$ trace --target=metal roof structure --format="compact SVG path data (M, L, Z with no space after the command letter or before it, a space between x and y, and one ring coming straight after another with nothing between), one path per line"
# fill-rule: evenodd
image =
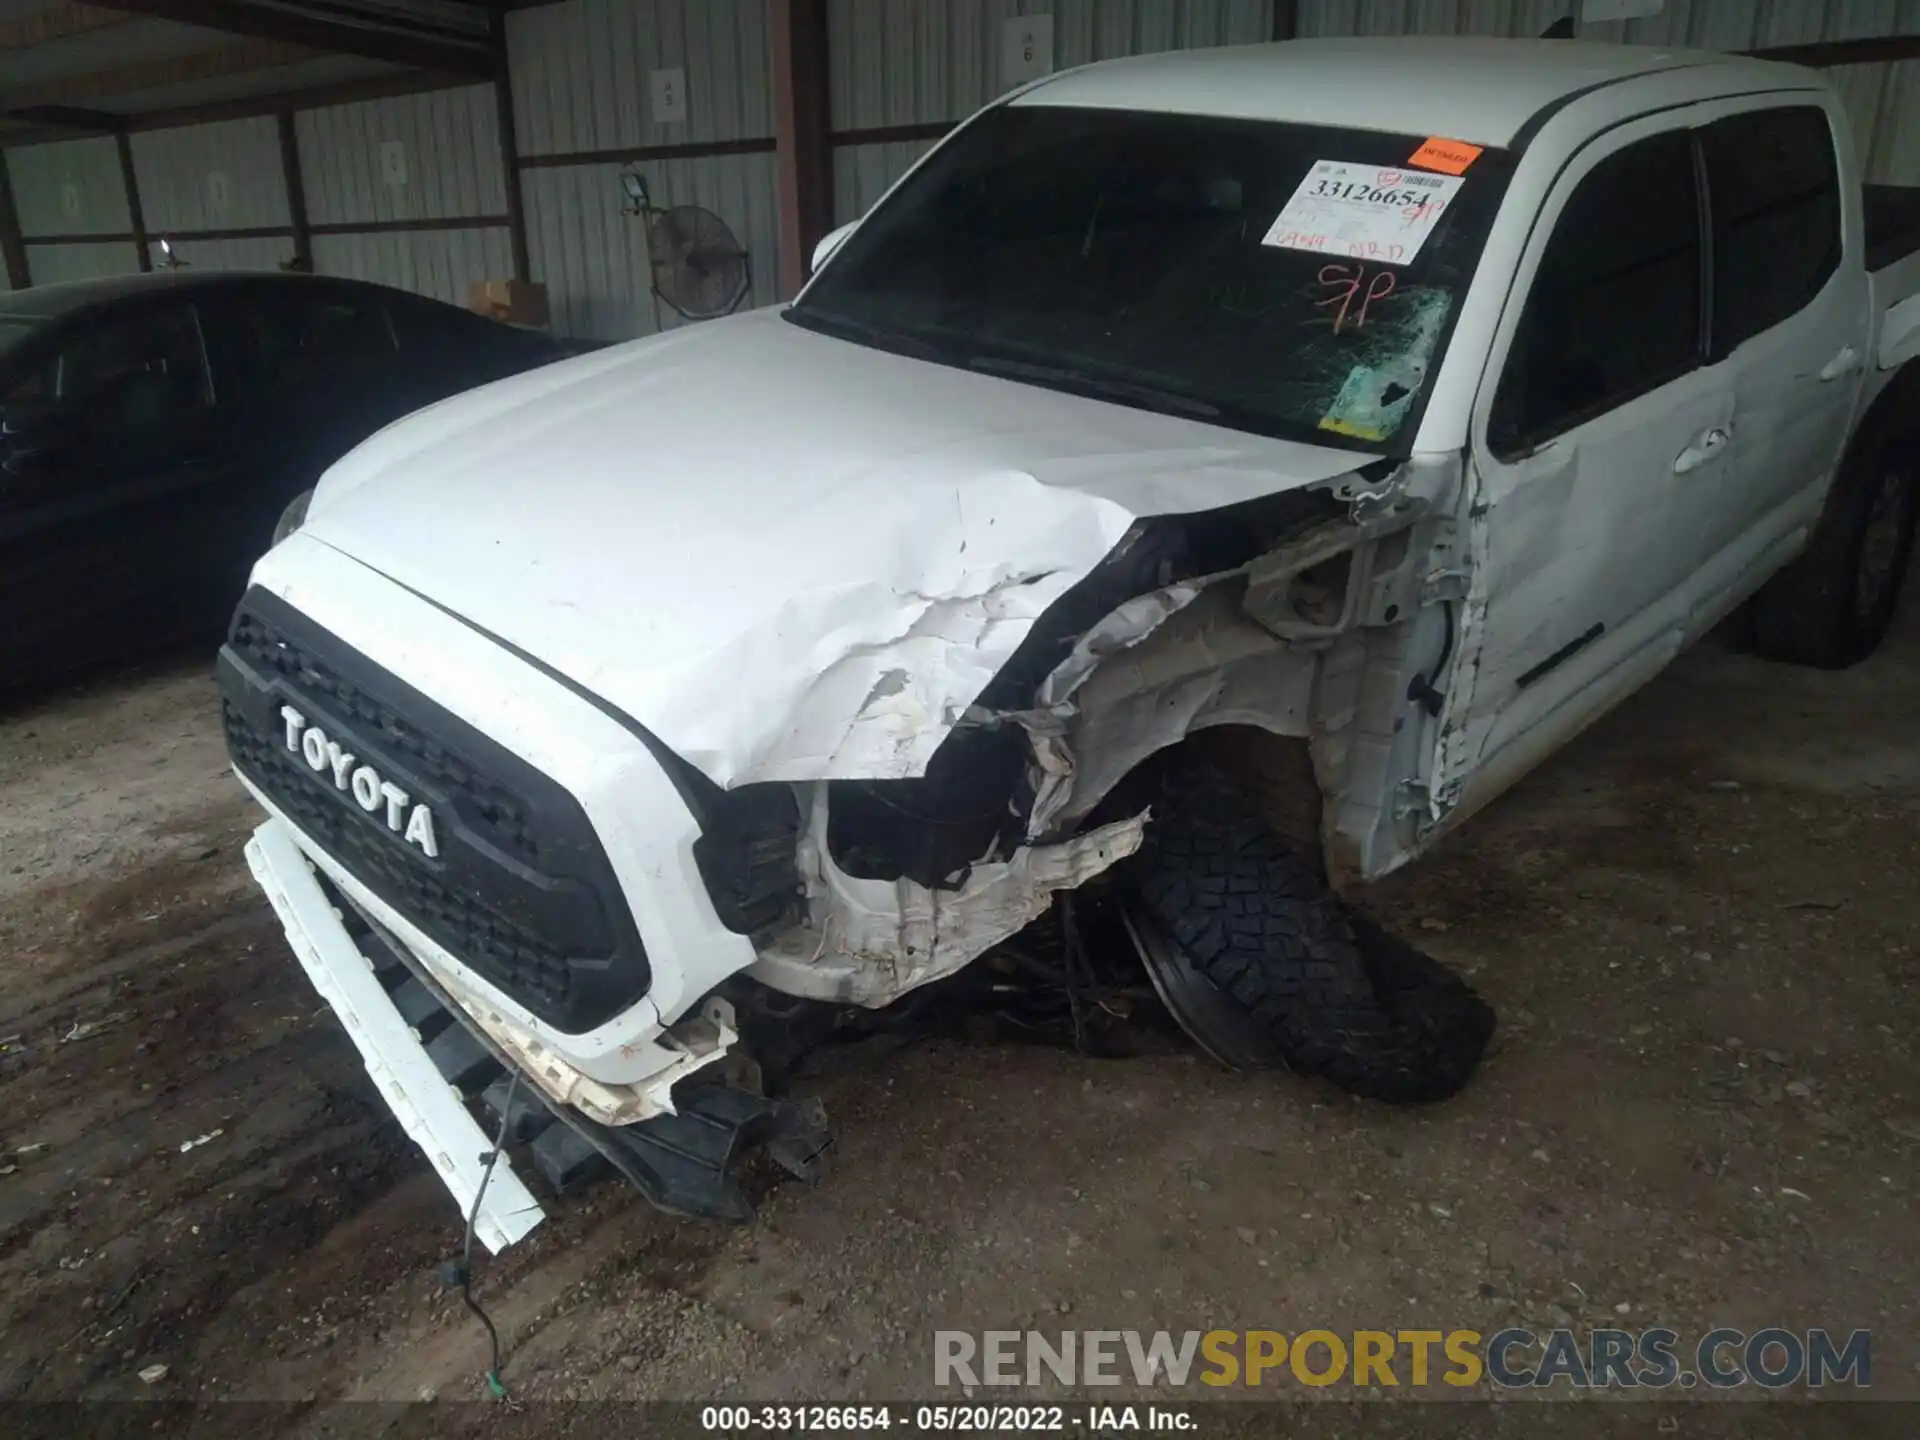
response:
M479 0L102 0L0 0L0 145L153 128L309 104L317 98L346 98L494 78L500 69L495 12Z

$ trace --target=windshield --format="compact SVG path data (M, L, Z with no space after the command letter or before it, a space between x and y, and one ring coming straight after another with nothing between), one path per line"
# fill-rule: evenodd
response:
M1510 169L1506 154L1423 137L1263 122L1022 105L995 109L971 122L862 223L786 316L796 324L925 358L1281 437L1391 454L1410 445L1424 384L1437 366L1455 308L1470 278Z

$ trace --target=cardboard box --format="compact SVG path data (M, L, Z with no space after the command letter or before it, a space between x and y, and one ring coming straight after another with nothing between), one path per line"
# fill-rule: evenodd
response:
M543 327L549 323L548 293L543 284L513 279L475 281L470 288L469 309L493 319L522 326Z

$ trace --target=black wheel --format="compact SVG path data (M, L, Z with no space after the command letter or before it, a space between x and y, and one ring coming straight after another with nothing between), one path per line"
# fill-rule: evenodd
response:
M1750 603L1746 630L1750 648L1766 658L1827 669L1845 668L1864 659L1876 649L1891 623L1913 547L1920 502L1920 437L1900 421L1896 408L1868 421L1869 428L1843 465L1824 512L1804 552L1765 584ZM1915 385L1900 387L1911 396Z
M1361 1096L1395 1102L1437 1101L1456 1093L1476 1068L1495 1027L1493 1010L1447 968L1343 906L1326 891L1312 865L1263 824L1251 805L1224 781L1212 776L1190 786L1171 780L1142 850L1127 870L1126 915L1144 961L1176 1017L1212 1055L1239 1069L1277 1062L1299 1072L1323 1076Z

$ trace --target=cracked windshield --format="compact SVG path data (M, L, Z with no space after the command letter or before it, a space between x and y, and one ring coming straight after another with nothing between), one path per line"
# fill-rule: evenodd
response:
M1392 133L1116 111L1010 106L983 114L866 219L787 316L807 327L944 363L1289 439L1404 454L1424 390L1480 252L1510 168L1505 153Z

